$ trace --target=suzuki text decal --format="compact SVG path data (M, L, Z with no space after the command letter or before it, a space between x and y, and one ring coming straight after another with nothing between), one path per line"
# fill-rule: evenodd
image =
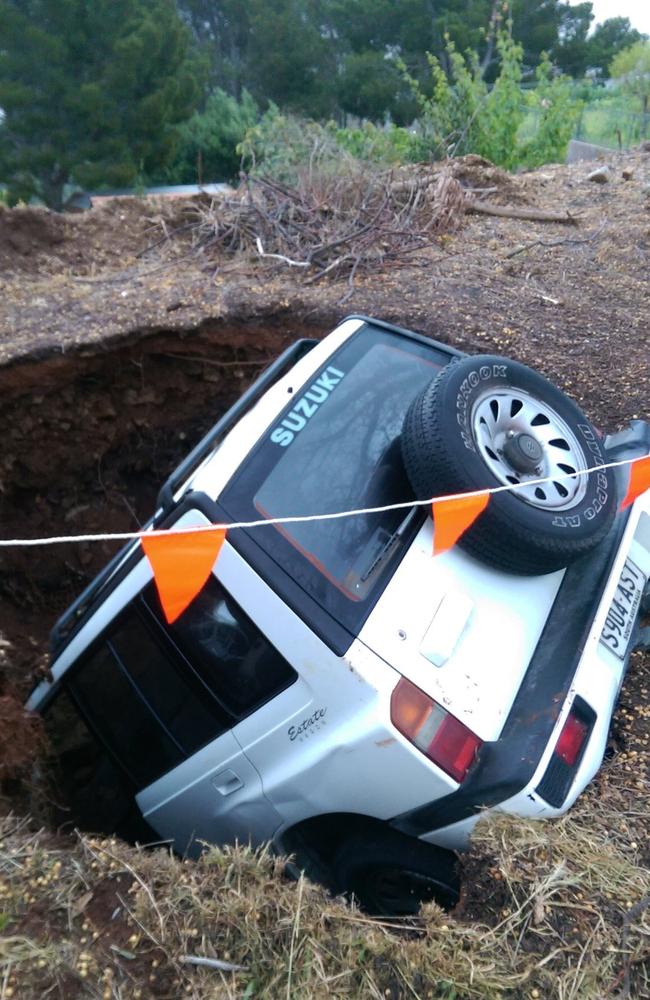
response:
M283 447L288 446L325 401L336 386L343 378L345 374L330 364L304 395L298 400L294 406L284 418L279 426L275 428L271 434L271 441Z

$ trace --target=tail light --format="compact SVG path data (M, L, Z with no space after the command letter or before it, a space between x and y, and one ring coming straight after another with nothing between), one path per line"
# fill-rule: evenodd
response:
M596 719L596 713L580 696L576 695L559 735L545 773L536 791L547 803L556 808L561 808L567 797L581 761Z
M569 714L562 729L554 750L555 755L570 767L574 767L580 758L584 745L589 734L589 726L576 715L572 710Z
M474 760L482 742L475 734L408 680L403 677L394 689L391 698L391 721L398 730L434 763L459 783L464 780Z

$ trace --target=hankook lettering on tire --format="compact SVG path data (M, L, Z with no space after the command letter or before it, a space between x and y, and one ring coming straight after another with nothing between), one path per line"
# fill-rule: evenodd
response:
M482 365L468 374L459 387L456 404L457 412L457 422L461 429L461 437L466 448L475 452L476 449L469 426L468 400L472 392L481 382L493 378L507 378L507 366L503 364L493 364L489 365Z

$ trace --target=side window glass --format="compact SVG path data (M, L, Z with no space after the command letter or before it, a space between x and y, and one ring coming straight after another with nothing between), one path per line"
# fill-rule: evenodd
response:
M161 728L155 717L137 696L126 674L106 644L102 644L74 673L68 684L71 693L91 727L110 749L137 787L143 787L182 761L184 754L171 735Z
M149 614L131 607L120 616L103 641L74 671L68 683L70 691L91 727L113 754L138 787L145 786L230 728L234 719L210 693L197 675L163 634Z
M202 685L189 666L171 649L163 649L164 636L160 635L154 640L141 616L129 611L117 632L109 637L109 646L129 676L134 686L164 727L188 756L230 727L233 721L205 690L196 690Z
M298 675L282 656L265 638L252 621L212 576L201 593L169 630L184 655L225 708L239 719L249 714L295 681Z

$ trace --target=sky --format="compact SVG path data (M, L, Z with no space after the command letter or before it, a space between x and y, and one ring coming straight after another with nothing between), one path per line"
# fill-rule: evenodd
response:
M592 27L596 24L613 17L628 17L633 27L639 31L650 35L650 0L592 0L595 17ZM581 0L569 0L573 5Z

